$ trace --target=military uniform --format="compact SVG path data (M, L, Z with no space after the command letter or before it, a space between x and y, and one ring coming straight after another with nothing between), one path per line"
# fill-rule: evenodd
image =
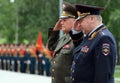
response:
M52 32L53 34L49 37L51 37L52 40L48 42L55 44L53 43L57 41L54 41L54 39L52 39L52 37L56 39L58 39L59 41L55 50L54 52L55 54L54 53L54 58L52 60L52 64L51 62L52 67L51 69L52 83L70 83L70 70L72 62L72 54L74 47L71 39L68 33L68 35L65 35L59 40L58 37L55 35L56 31L55 34L54 32ZM48 45L49 48L52 49L52 45L50 46ZM59 34L58 32L57 34Z
M48 57L47 58L45 54L44 62L45 64L44 65L44 69L46 76L50 76L51 74L50 73L51 63L49 58Z
M37 52L38 58L38 63L37 68L39 76L40 75L44 75L44 63L43 65L44 54L39 54L41 53Z
M71 80L72 82L70 83L114 83L114 74L116 58L117 53L117 49L116 42L113 36L109 30L102 24L94 30L89 34L87 34L85 38L83 40L74 50L73 55L74 57L71 70ZM93 8L85 6L83 11L87 11L87 7L88 9L88 11L93 12L95 14L99 12L100 8ZM77 35L76 38L80 36L78 35ZM83 9L81 6L80 7ZM95 13L94 11L95 9Z
M30 66L29 64L30 68L30 72L31 74L35 74L35 68L36 64L35 66L36 62L36 58L34 56L30 56L28 59L30 62Z

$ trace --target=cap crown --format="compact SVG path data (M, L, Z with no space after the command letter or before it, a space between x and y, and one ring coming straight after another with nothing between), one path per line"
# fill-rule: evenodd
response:
M77 4L75 5L77 12L78 10L78 16L81 18L86 16L87 15L100 15L101 10L105 9L103 7L99 7L86 5L81 4Z
M74 6L67 2L63 2L62 9L63 9L62 12L62 16L61 14L60 18L70 18L68 17L77 18L78 17L77 12L77 11Z

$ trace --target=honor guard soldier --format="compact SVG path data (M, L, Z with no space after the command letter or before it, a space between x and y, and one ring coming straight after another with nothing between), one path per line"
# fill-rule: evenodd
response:
M30 74L35 74L36 62L36 56L33 48L30 47L29 53L30 51L30 57L29 55L27 62L28 60Z
M72 82L70 83L114 83L114 76L116 57L117 53L117 49L116 42L112 34L108 29L102 22L102 18L99 12L105 8L100 7L84 5L80 4L78 4L77 3L76 8L79 12L79 16L74 25L79 25L79 27L74 27L74 30L79 31L81 31L86 35L82 42L78 45L76 47L74 50L73 55L74 57L71 70L72 74L71 72L72 77L71 78ZM79 35L74 36L74 37L79 39Z
M72 29L72 27L78 15L77 16L77 12L75 8L75 7L70 4L66 2L64 2L62 7L63 7L62 15L60 17L54 28L52 28L49 30L48 43L48 47L50 51L54 51L54 56L51 63L51 71L52 83L70 83L70 70L72 63L73 58L72 55L74 47L73 43L69 34L69 33ZM61 29L64 33L64 34L60 39L59 36L59 32Z
M37 67L38 75L43 75L44 73L44 64L43 63L44 55L42 51L40 52L41 51L37 51L38 60Z

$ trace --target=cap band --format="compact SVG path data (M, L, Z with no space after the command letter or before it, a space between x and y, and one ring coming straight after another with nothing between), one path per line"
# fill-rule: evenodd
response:
M62 18L66 18L70 17L75 18L75 16L70 14L65 11L63 11L61 16L59 17Z

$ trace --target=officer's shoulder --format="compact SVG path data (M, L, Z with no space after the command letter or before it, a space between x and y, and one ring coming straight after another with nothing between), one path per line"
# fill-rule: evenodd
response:
M105 39L111 39L111 37L113 37L112 33L107 29L100 31L98 37L100 40Z
M111 34L109 30L107 29L105 29L99 32L99 36L102 36L100 37L105 36L109 36Z

